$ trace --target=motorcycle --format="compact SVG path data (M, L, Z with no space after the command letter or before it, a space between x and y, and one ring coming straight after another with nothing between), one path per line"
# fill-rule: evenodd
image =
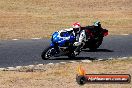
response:
M74 41L75 43L76 38L71 31L64 30L62 31L63 30L55 32L54 32L51 39L51 43L49 47L48 47L42 52L41 56L43 60L45 60L49 59L54 56L54 57L61 56L68 56L69 58L73 58L77 56L74 53L74 52L77 47L78 46L74 46ZM87 37L87 40L84 45L82 49L90 48L88 49L92 50L96 50L102 43L103 39L103 37L108 35L108 30L104 29L103 30L102 28L100 32L93 30L95 29L90 29L90 27L86 27L85 29ZM81 52L80 50L79 54Z
M103 38L104 37L108 35L108 30L102 28L98 29L94 29L93 26L87 26L85 29L87 37L87 41L85 43L84 48L83 46L84 49L89 48L90 51L96 51L97 47L98 49L101 44L102 44Z
M71 33L70 33L67 31L63 31L65 30L61 31L60 31L53 33L51 40L52 41L49 47L48 47L42 52L41 56L43 60L49 59L50 57L54 56L58 57L56 56L68 56L70 58L74 58L75 57L74 52L74 51L76 48L76 46L73 46L73 44L75 41L75 36Z

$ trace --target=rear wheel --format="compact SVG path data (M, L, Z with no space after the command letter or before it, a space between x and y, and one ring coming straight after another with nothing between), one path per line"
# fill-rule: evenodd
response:
M98 48L100 48L98 47L102 44L103 38L104 37L101 37L91 43L90 47L88 48L92 51L94 51Z
M43 60L46 60L53 56L56 52L55 48L50 46L48 47L42 52L41 56Z

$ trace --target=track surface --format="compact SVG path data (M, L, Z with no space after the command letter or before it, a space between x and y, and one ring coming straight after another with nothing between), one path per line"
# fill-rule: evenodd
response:
M15 41L11 40L5 41L0 41L0 67L18 66L28 65L35 64L39 64L56 63L62 61L76 60L93 59L100 59L100 58L104 59L108 58L123 57L128 57L132 56L132 35L124 36L126 35L119 36L119 35L117 36L111 36L105 37L103 43L100 47L96 52L91 52L88 50L83 50L80 54L76 59L68 59L68 58L63 56L59 57L55 57L54 60L42 60L40 56L42 51L50 44L50 40L46 39L32 40L19 40Z

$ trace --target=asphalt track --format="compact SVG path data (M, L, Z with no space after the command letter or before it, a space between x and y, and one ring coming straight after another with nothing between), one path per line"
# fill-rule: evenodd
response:
M0 41L0 67L5 67L18 66L22 66L29 65L34 64L32 65L39 64L56 63L64 61L64 62L67 61L71 60L74 61L78 61L86 59L94 60L95 59L104 59L109 58L126 57L131 57L132 55L132 35L119 35L117 36L109 36L105 37L103 42L99 49L97 51L93 52L92 52L88 50L83 50L77 58L73 59L69 59L65 56L57 57L51 59L53 60L42 60L40 56L42 51L50 44L50 40L49 39L29 40L15 40L17 41L10 40L6 40Z

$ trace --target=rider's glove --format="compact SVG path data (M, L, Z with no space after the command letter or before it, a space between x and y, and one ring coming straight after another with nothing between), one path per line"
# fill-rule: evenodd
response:
M80 42L76 42L72 45L77 46L81 45L81 43Z

